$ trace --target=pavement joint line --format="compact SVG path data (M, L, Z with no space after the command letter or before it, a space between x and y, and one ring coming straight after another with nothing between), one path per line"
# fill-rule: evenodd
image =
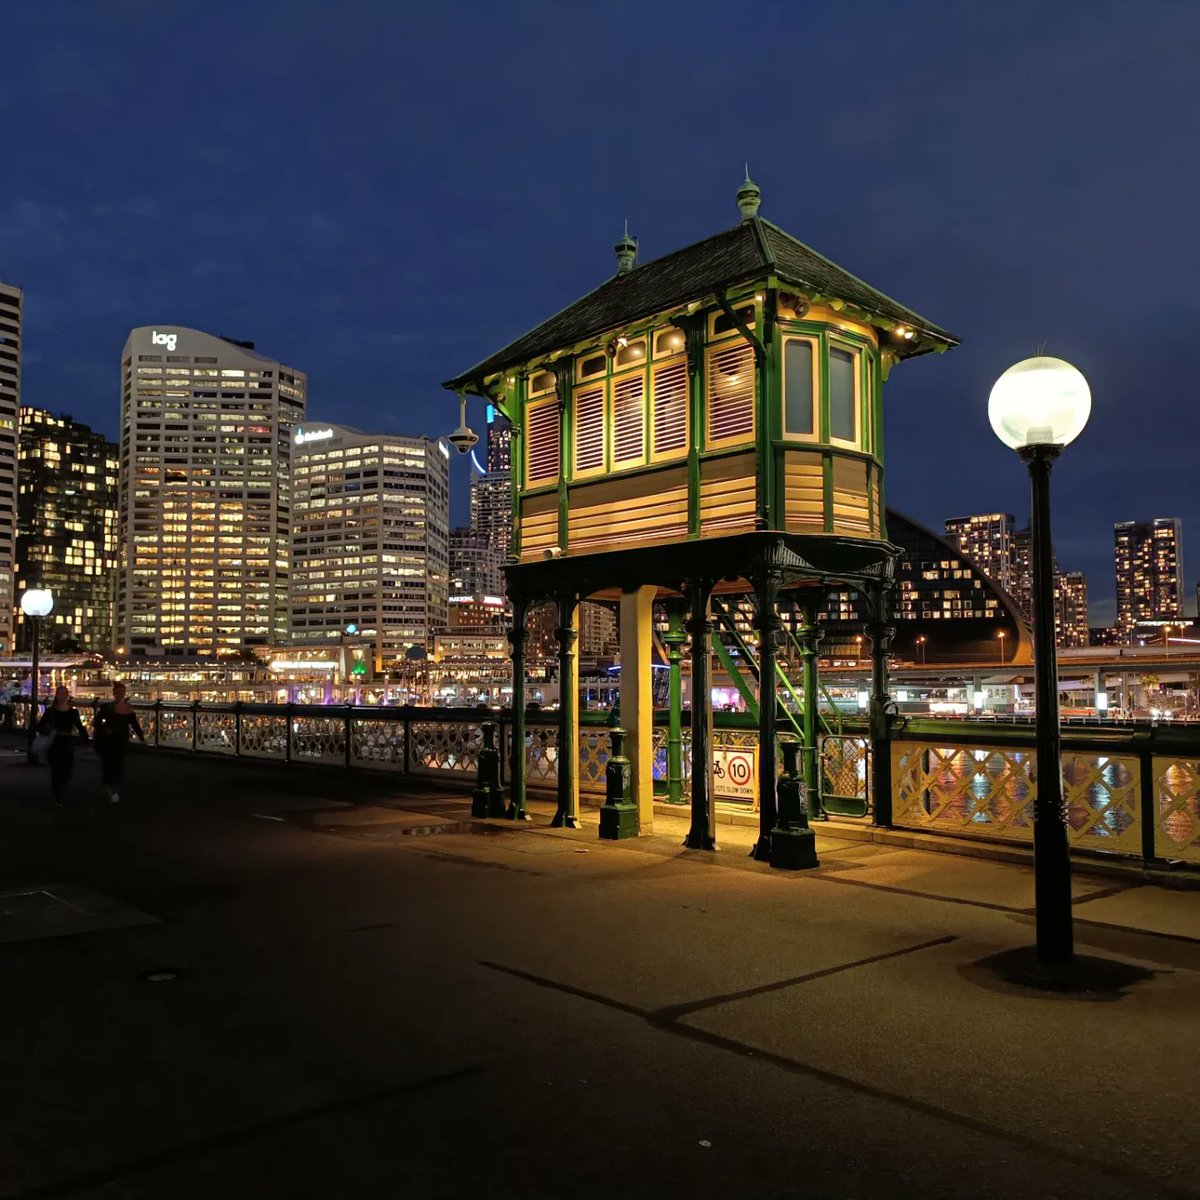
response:
M872 964L958 941L957 935L946 935L917 944L880 953L850 962L733 992L662 1008L650 1014L651 1020L675 1020L702 1010L767 994Z
M1153 1176L1117 1163L1107 1163L1022 1133L989 1123L931 1102L911 1097L721 1035L670 1017L660 1018L656 1012L607 996L516 968L486 960L479 960L479 965L540 987L576 997L641 1019L662 1032L696 1042L746 1058L751 1058L794 1075L798 1075L875 1100L882 1101L983 1136L996 1139L1022 1149L1154 1192L1171 1200L1197 1200L1198 1192L1173 1186Z
M435 1087L461 1082L482 1075L483 1067L467 1066L455 1070L401 1084L390 1086L266 1118L262 1120L163 1149L140 1157L18 1191L2 1193L0 1200L55 1200L162 1167L168 1167L195 1157L249 1141L259 1136L307 1122L408 1096L414 1096Z
M1116 885L1080 896L1072 901L1073 906L1078 906L1095 900L1107 898L1144 887L1144 883L1131 883L1120 885Z
M1036 912L1035 908L1008 905L962 897L954 897L891 885L875 883L866 880L851 878L833 874L814 873L805 873L802 877L821 882L830 882L933 901L978 908L1023 916L1033 916Z
M1111 930L1134 935L1140 935L1192 945L1200 945L1200 937L1134 926L1130 926L1112 922L1107 922L1085 917L1074 917L1075 924L1094 928Z

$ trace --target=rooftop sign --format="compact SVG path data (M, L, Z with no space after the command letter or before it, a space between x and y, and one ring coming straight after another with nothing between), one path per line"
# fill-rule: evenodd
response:
M321 441L331 440L334 433L333 429L328 427L319 429L305 429L299 426L294 433L294 444L301 445Z

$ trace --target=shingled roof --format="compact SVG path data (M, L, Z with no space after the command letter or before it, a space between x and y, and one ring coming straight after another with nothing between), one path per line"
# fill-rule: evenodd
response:
M503 370L584 341L687 302L704 299L715 292L771 274L809 295L840 299L889 326L899 323L912 327L918 336L900 352L909 356L930 350L933 344L957 345L959 339L862 281L767 220L756 215L733 228L619 274L475 366L444 384L451 389L462 388Z

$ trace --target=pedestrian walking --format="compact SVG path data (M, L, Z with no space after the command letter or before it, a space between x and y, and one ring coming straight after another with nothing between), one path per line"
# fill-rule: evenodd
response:
M94 723L95 745L101 761L102 782L112 803L120 802L119 792L124 776L125 757L131 732L144 744L145 738L133 707L126 698L126 685L117 681L112 688L113 700L100 705Z
M9 682L0 683L0 731L9 732L13 730L15 724L14 719L14 704L17 694L17 689Z
M74 706L68 688L60 685L56 689L53 701L45 709L37 725L37 732L51 739L46 755L50 770L52 791L56 805L62 806L67 788L73 774L74 760L74 746L77 740L88 741L88 735L78 711Z

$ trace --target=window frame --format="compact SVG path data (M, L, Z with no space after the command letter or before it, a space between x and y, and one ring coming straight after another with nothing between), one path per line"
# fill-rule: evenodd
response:
M612 430L610 413L611 377L607 372L603 375L595 375L582 382L577 381L572 391L570 454L570 481L594 479L608 474L611 454ZM578 467L580 416L579 398L582 394L594 392L598 389L600 393L600 460L598 465L582 469Z
M833 336L828 336L825 356L826 384L824 391L824 403L828 434L827 445L862 451L866 449L866 422L864 410L864 376L863 347L849 340ZM855 418L855 437L851 439L834 437L832 425L832 398L829 386L832 376L830 364L834 350L842 351L850 356L852 365L853 393L853 410Z
M525 407L524 420L526 435L523 440L523 493L556 488L563 477L562 415L561 406L556 391L552 390L533 400L527 400ZM531 444L528 434L534 414L542 409L551 407L557 409L558 451L558 469L554 476L534 481L530 477L531 455Z
M758 366L753 347L736 328L714 333L717 320L727 316L722 308L709 314L707 324L708 335L704 352L704 422L702 451L715 451L756 445L759 429L758 411L759 397ZM719 352L737 341L750 356L749 363L751 374L750 427L747 433L714 439L711 435L712 425L712 373L710 369L714 352ZM757 330L758 303L754 300L730 300L729 307L744 318L744 310L750 309L750 317L744 321L750 329Z
M647 392L647 458L649 465L676 462L687 459L692 442L691 374L688 369L685 338L683 346L676 350L653 360L648 371L649 381ZM683 445L661 452L655 450L655 434L657 426L655 411L656 383L658 375L664 371L683 366Z
M821 442L822 418L821 338L818 332L789 332L782 334L780 380L781 384L780 409L780 428L783 440L790 443L812 444ZM810 433L790 432L787 427L787 345L792 342L804 342L810 347L812 380L811 401L812 429Z

